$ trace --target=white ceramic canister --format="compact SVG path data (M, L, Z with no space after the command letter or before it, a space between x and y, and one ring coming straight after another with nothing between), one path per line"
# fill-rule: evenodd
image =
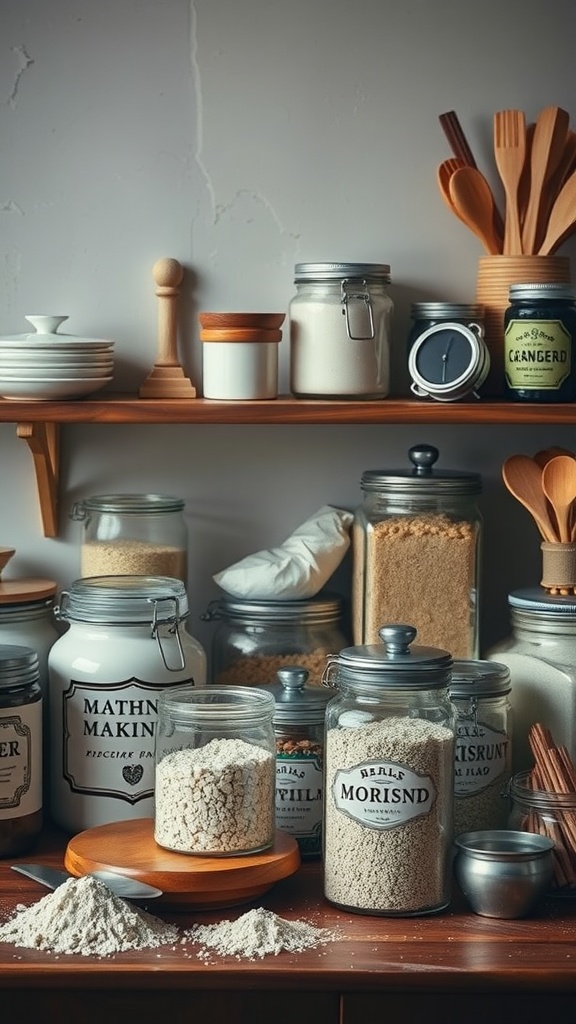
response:
M257 340L258 331L254 331L254 340L214 339L203 336L203 396L209 399L232 400L263 400L276 398L278 393L278 340ZM261 337L270 336L271 332L263 332Z
M113 821L153 816L155 739L158 713L158 697L165 687L185 684L202 687L206 681L206 655L201 645L184 628L189 606L183 582L170 577L110 576L79 579L62 593L55 615L70 626L52 648L49 657L50 692L51 806L53 821L67 831L74 832Z
M393 304L387 290L390 279L390 266L382 264L344 263L302 263L295 266L297 293L290 303L290 389L296 397L375 399L388 396L390 388L390 339Z

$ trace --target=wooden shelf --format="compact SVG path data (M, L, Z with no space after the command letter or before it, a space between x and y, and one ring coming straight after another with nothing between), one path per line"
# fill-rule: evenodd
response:
M134 394L110 392L77 401L18 401L0 400L0 422L17 424L17 435L27 442L33 457L45 536L57 537L58 466L59 426L66 424L247 424L354 425L431 424L506 425L552 424L563 425L576 424L576 403L550 404L511 403L504 400L479 400L450 403L394 397L374 401L306 400L285 396L269 401L217 401L200 398L141 398Z
M576 424L576 403L550 404L511 403L503 400L487 399L450 403L404 398L389 398L373 401L307 400L284 396L268 401L225 402L200 398L188 399L142 399L133 394L110 392L77 401L14 401L0 400L0 422L22 423L197 424L419 424L468 424L473 425Z

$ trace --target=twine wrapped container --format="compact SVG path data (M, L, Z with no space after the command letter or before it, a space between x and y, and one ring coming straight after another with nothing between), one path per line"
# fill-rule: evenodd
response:
M511 284L571 283L570 257L551 255L490 255L479 258L478 265L476 291L476 301L484 306L485 342L490 354L490 371L482 389L484 395L496 397L504 393L504 316L509 303L509 290Z

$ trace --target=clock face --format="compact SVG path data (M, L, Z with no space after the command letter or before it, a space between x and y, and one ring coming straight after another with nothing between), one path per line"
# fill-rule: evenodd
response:
M420 378L433 384L441 385L459 379L469 370L472 356L472 351L470 342L464 331L454 326L443 326L426 331L427 337L423 336L420 343L416 341L417 349L414 358L414 366Z

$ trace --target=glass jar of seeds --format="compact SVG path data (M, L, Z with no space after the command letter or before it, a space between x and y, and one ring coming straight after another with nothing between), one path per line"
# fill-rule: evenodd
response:
M275 752L273 722L274 696L268 691L247 687L208 687L203 689L175 686L161 693L158 703L158 725L155 749L155 802L154 837L158 845L170 850L191 855L230 856L259 852L272 846L275 836L274 790L275 776Z
M362 476L363 504L357 509L352 530L352 637L356 644L377 642L381 622L408 622L416 626L421 643L447 650L456 658L477 658L479 643L479 573L482 520L476 501L481 489L480 474L454 470L438 470L435 465L439 457L438 448L420 443L409 450L410 468L397 470L366 470Z
M321 841L323 808L324 727L326 705L331 693L322 687L307 685L309 672L297 664L278 670L277 683L270 688L276 703L274 722L276 748L276 826L296 838L302 858L318 857L323 847Z
M185 504L181 498L150 493L146 494L112 494L91 496L73 505L69 518L82 522L84 527L81 549L80 576L85 577L116 575L143 575L173 577L187 583L188 544L187 528L183 515Z
M506 792L512 772L512 735L513 721L512 708L508 698L511 688L510 673L507 666L493 661L460 660L454 663L449 694L457 709L457 732L454 777L455 802L454 807L454 836L467 831L506 828L508 811Z
M308 685L320 685L327 655L336 653L350 642L345 629L343 600L334 594L324 593L308 599L284 601L248 600L225 597L212 602L203 617L207 621L217 621L217 627L212 637L211 680L215 685L242 685L261 686L275 683L277 671L284 667L296 664L308 671Z
M446 650L413 645L417 632L411 625L393 624L380 627L378 643L347 648L328 660L324 682L339 691L326 708L324 827L324 894L330 902L351 911L392 916L408 916L432 913L447 907L451 898L456 710L448 695L453 660Z

